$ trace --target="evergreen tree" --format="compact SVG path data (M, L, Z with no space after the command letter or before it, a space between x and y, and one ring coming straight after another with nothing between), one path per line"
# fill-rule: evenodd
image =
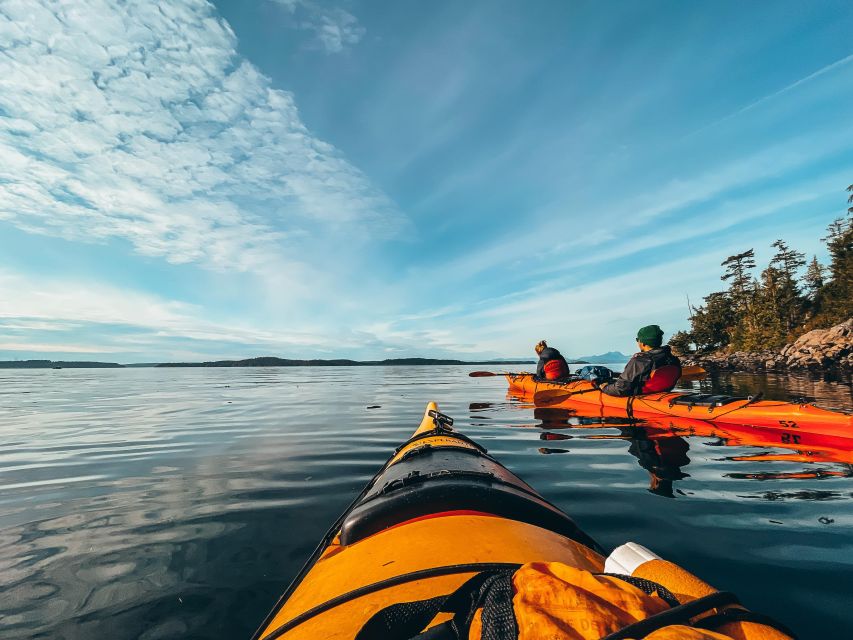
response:
M793 339L805 330L828 327L853 317L853 206L847 209L847 217L834 220L828 227L828 235L823 239L831 256L828 266L822 266L814 255L802 279L806 294L801 288L799 272L806 265L805 254L791 248L781 239L773 243L776 253L756 281L750 273L756 267L753 249L727 257L721 264L726 270L720 279L729 283L728 291L712 293L705 297L703 306L692 308L691 332L679 332L670 340L686 350L692 340L700 351L712 351L730 346L735 348L755 351L778 347ZM853 184L849 185L847 203L853 205ZM807 310L811 317L805 322Z
M727 346L731 339L731 332L737 321L737 317L732 300L727 292L714 292L704 298L705 305L693 309L694 313L691 319L693 341L699 351L712 351Z
M847 218L838 218L829 225L827 237L823 238L830 253L829 276L818 294L820 306L816 315L811 324L816 327L825 327L841 322L853 316L853 214L849 214Z
M773 257L767 270L764 285L773 288L772 297L777 314L786 334L790 334L794 329L802 324L804 318L805 304L798 282L798 270L805 265L805 254L790 248L783 240L779 239L771 245L778 250Z
M752 278L750 271L755 267L754 250L750 249L745 252L728 257L721 264L726 270L721 279L725 281L730 280L729 289L729 294L737 312L742 312L745 308L753 291Z
M686 355L691 352L691 345L694 341L692 334L686 331L680 330L673 334L669 340L668 343L676 355Z
M805 275L803 279L806 289L806 294L808 299L811 303L812 307L818 306L818 294L825 284L825 278L826 268L818 262L816 254L809 264Z
M786 330L784 322L784 305L785 277L780 270L771 264L761 273L761 281L754 282L751 296L746 308L740 317L731 334L731 344L736 350L759 351L779 347L786 343Z

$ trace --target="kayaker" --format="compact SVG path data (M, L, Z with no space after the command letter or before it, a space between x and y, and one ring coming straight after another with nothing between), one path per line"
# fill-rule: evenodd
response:
M640 351L631 358L618 378L612 383L601 386L601 391L608 395L621 397L667 391L674 387L681 375L681 367L679 359L673 355L668 344L662 346L663 332L658 325L649 325L639 329L636 339Z
M536 377L540 379L551 380L559 380L568 376L570 372L567 362L557 349L548 346L545 340L542 340L533 347L539 358L537 366Z

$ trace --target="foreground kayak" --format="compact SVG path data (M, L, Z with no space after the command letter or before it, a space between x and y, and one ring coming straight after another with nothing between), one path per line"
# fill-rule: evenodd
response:
M709 422L767 427L798 433L807 430L812 433L853 438L853 415L820 408L807 404L739 397L681 392L665 392L626 397L613 397L600 392L589 381L581 380L562 383L537 380L531 373L511 374L505 376L508 382L510 394L545 405L570 407L584 405L596 406L607 416L634 418L665 416L694 419Z
M777 640L794 637L779 624L741 608L733 594L718 591L681 568L630 542L604 557L601 548L568 517L471 440L450 428L451 421L431 403L418 430L394 454L334 525L256 633L255 640L310 638L458 640L463 638L528 639L567 637L580 638L718 639Z

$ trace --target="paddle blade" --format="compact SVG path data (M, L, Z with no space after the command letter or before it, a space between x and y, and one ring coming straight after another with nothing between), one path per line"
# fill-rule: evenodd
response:
M505 374L486 371L475 371L468 373L469 377L491 377L504 375Z
M538 406L558 404L570 398L573 394L570 392L558 389L549 389L534 393L534 404Z

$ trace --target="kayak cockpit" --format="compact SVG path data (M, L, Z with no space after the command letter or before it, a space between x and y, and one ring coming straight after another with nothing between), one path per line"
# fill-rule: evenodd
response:
M577 541L595 550L600 548L568 516L542 498L528 485L480 449L452 445L432 446L425 442L423 446L411 450L379 475L363 498L345 517L341 527L340 544L349 545L386 529L417 518L433 517L450 512L466 511L512 519L541 527Z

